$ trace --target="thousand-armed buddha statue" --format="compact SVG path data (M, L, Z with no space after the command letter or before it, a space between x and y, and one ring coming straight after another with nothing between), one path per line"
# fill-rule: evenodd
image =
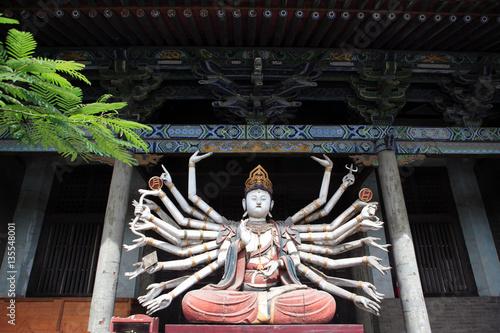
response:
M273 186L266 171L260 165L251 171L245 185L245 194L242 201L244 214L240 221L230 221L219 214L196 194L195 164L211 154L199 155L195 153L189 161L188 197L194 206L190 205L175 187L167 170L160 177L171 192L181 209L180 211L161 188L140 191L145 203L136 203L136 218L131 224L132 231L141 236L132 246L124 245L129 250L141 246L150 245L179 256L188 258L163 262L149 262L145 260L136 264L137 270L125 274L132 278L146 272L151 274L160 270L183 270L202 264L206 265L193 274L165 282L151 284L146 295L139 297L140 303L147 307L149 314L169 306L172 301L211 273L223 267L224 271L221 282L190 291L183 297L182 306L185 317L189 322L259 324L326 323L332 320L337 306L332 295L351 300L357 306L378 316L380 301L383 297L371 283L327 276L314 266L329 269L337 269L367 264L383 274L391 268L380 265L380 259L370 256L341 259L334 259L329 257L366 245L387 251L388 245L379 245L376 238L370 237L344 243L347 237L361 231L378 230L383 224L375 215L377 204L358 200L329 224L309 224L330 212L343 193L354 181L352 167L331 199L327 201L332 164L329 159L312 158L325 167L319 197L296 213L281 222L273 220L271 214L274 203L272 199ZM157 196L166 207L172 218L153 202L143 198L146 194ZM146 238L139 230L154 230L165 239ZM343 288L360 288L372 299L349 292ZM305 277L322 290L311 288L301 282L299 276ZM162 295L163 290L173 289ZM185 217L181 210L191 217Z

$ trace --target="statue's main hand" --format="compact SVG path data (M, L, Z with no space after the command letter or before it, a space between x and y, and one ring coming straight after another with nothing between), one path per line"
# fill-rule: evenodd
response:
M264 270L260 272L265 276L265 279L269 278L279 267L279 262L274 260L272 261L271 261L264 266Z
M251 232L246 228L246 225L248 221L248 219L242 219L239 226L238 225L238 230L240 235L242 244L246 246L251 240L251 236L252 236Z
M213 153L211 152L201 155L198 156L199 151L198 153L198 151L191 156L189 160L189 164L195 164L201 160L206 158L212 155Z
M150 291L145 295L138 297L138 300L140 304L142 304L153 299L159 295L161 294L161 293L164 289L164 284L162 283L154 283L149 285L146 289Z
M147 307L148 310L147 310L146 314L149 315L157 311L165 308L169 306L173 300L171 295L170 294L166 294L158 297L152 300L145 302L143 305Z
M366 293L374 300L379 303L384 298L384 294L380 293L376 290L376 287L372 284L368 282L361 282L361 289Z
M356 306L373 314L379 316L379 313L380 307L377 303L366 298L362 296L356 295L353 300L353 301Z
M371 267L376 269L383 275L385 275L387 271L391 270L391 267L387 267L382 265L379 263L382 259L372 256L368 256L367 259L367 264Z
M324 160L316 157L315 156L311 156L312 160L313 159L326 168L332 168L333 166L333 162L324 154L323 153Z
M132 265L138 267L135 271L131 272L125 272L124 275L129 277L129 279L132 279L136 277L145 272L145 270L143 267L143 263L141 262L139 262Z
M367 245L372 247L377 248L383 251L388 252L388 247L392 245L390 244L381 245L377 243L375 242L382 239L379 238L373 237L367 237L362 239L362 242Z

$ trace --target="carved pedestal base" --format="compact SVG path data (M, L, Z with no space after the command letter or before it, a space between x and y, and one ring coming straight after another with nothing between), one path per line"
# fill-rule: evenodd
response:
M363 333L364 331L362 325L292 325L208 325L190 325L165 325L165 333L184 333L189 332L212 333L275 333L357 333Z

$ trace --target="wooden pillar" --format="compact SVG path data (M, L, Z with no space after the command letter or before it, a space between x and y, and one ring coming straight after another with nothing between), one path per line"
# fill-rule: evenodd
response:
M109 332L110 321L113 314L118 281L124 231L126 223L125 219L127 210L129 203L129 192L133 168L120 161L116 160L113 171L105 217L101 244L91 305L89 320L88 330L93 333Z
M400 295L400 299L402 306L404 322L408 333L424 333L431 332L429 321L419 275L413 242L401 184L400 176L395 153L389 144L385 145L381 143L376 145L381 148L378 154L379 165L378 170L386 217L386 224L390 235Z

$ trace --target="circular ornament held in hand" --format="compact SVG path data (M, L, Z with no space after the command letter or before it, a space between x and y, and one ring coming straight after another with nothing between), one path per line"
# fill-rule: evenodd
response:
M373 197L373 192L368 188L364 188L360 190L359 195L359 199L363 201L364 202L369 202Z
M148 184L151 190L160 190L163 186L163 181L159 177L155 176L151 178L150 179L148 183Z

